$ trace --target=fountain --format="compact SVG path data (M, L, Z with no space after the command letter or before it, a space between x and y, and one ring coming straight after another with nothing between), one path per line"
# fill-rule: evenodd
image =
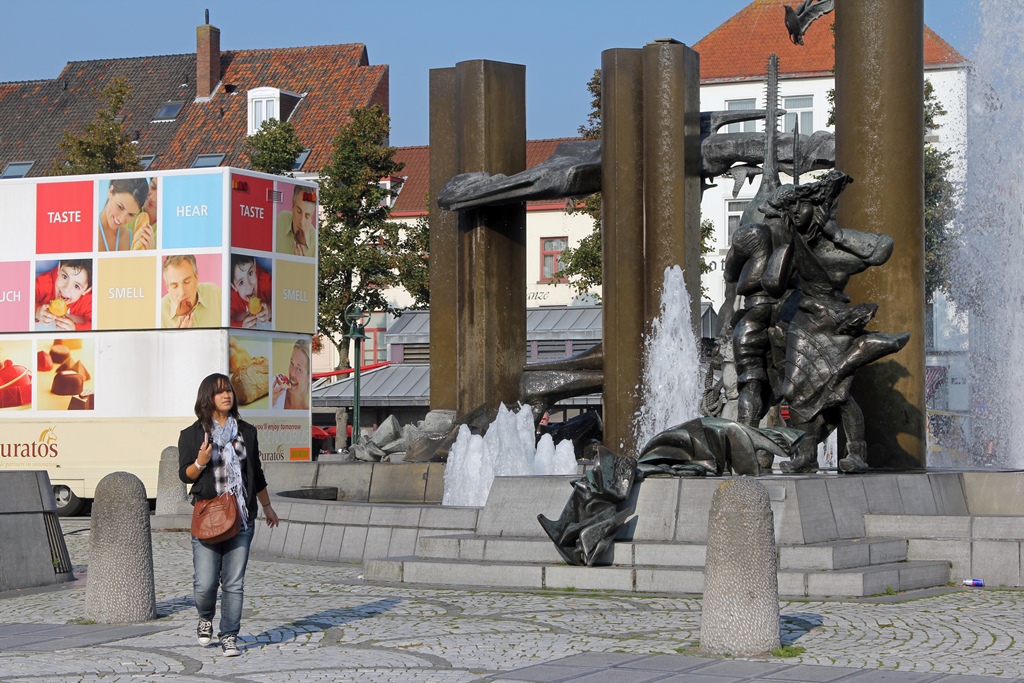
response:
M660 314L653 322L651 332L645 341L644 355L643 402L637 422L635 444L645 444L658 433L698 415L701 396L700 367L697 341L693 333L690 302L682 269L677 266L665 269Z
M1024 349L1018 341L1024 329L1024 278L1020 277L1020 257L1024 250L1024 195L1024 131L1020 124L1024 117L1024 82L1019 67L1024 55L1024 8L1018 4L979 4L980 39L976 47L967 95L967 161L965 189L959 221L964 233L955 268L962 276L953 285L954 299L970 308L970 380L975 409L973 442L976 457L994 451L999 465L1024 468L1024 458L1019 447L1024 440L1024 421L1021 417L1019 391L1024 384Z
M449 452L444 478L444 494L442 504L448 506L483 506L486 502L495 476L563 475L576 473L577 467L572 441L567 439L555 445L550 435L545 434L536 442L532 407L523 404L515 413L501 404L496 418L483 436L471 433L467 425L460 426L458 436Z

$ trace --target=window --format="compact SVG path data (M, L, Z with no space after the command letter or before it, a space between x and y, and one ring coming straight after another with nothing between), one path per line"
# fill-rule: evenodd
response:
M562 252L567 246L567 237L561 237L557 238L542 238L541 243L541 281L561 281L566 278L557 276L559 268L559 259Z
M801 134L808 135L814 131L813 124L813 96L797 96L783 98L783 106L787 113L785 116L784 131L788 133L793 131L799 116L799 130Z
M716 332L718 316L712 305L702 305L701 322L701 334L702 338L715 338Z
M727 204L727 241L723 248L728 249L732 243L734 232L739 228L743 211L744 211L750 200L730 200L726 202Z
M287 121L304 96L272 87L260 87L252 89L247 92L248 102L248 126L247 134L251 135L257 132L262 124L271 119Z
M25 162L11 162L7 164L0 176L0 178L21 178L25 177L34 164L33 160Z
M203 168L220 166L225 157L225 154L199 154L196 158L192 165L192 168Z
M308 158L311 152L311 148L307 148L298 156L293 166L293 171L300 171L302 167Z
M145 171L149 169L155 158L155 155L143 155L139 158L139 162L143 171Z
M184 101L170 101L162 105L154 117L154 121L174 121L184 106Z
M756 109L756 99L731 100L726 102L727 110L732 111L739 111L752 110ZM728 124L726 132L730 133L747 132L756 132L756 121L752 121Z
M266 121L277 118L277 100L274 98L263 98L259 99L252 99L250 107L250 125L253 131L249 134L255 133L261 126Z
M395 203L407 177L388 176L380 179L378 185L389 193L381 199L380 206L393 207Z

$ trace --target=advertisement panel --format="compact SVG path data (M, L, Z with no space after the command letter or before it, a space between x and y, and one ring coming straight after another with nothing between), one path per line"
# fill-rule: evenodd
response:
M265 333L232 332L229 341L229 357L230 375L241 413L246 419L256 425L259 431L261 458L277 460L311 460L311 366L310 337L305 335L272 336Z
M238 327L269 331L311 334L315 333L317 219L316 187L261 174L221 168L190 171L0 180L0 230L6 247L0 255L0 334L37 331L70 331Z
M316 188L291 180L227 168L0 181L0 231L5 247L0 254L0 468L47 469L55 486L65 486L79 498L90 498L100 478L118 469L135 473L155 497L160 454L193 419L197 388L204 377L215 372L229 374L243 418L259 427L262 459L310 460L310 336L316 329Z

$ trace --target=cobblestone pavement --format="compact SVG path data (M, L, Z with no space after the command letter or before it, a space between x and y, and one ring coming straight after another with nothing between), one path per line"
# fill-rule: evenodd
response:
M0 682L37 683L56 681L242 681L284 683L312 681L432 681L447 683L517 677L507 672L587 653L634 655L694 654L699 637L700 600L695 597L546 591L460 590L366 584L359 565L331 565L251 559L247 575L241 642L245 656L225 659L217 647L199 648L194 635L196 616L191 595L191 555L186 532L159 532L152 534L159 619L117 641L85 621L85 581L78 580L70 587L0 594ZM755 662L820 665L873 671L881 681L887 672L917 672L893 680L938 680L945 674L1024 678L1024 591L962 589L904 601L789 601L782 603L783 642L805 648L797 658L760 658ZM96 642L79 648L73 639L32 646L4 639L6 634L36 630L45 624L64 627L64 633L93 634ZM78 519L62 523L77 577L86 570L89 550L89 521ZM540 680L559 680L550 666L536 669ZM762 680L700 676L678 680ZM816 673L813 677L787 680L831 680ZM628 680L656 680L638 675ZM592 680L626 680L620 676Z

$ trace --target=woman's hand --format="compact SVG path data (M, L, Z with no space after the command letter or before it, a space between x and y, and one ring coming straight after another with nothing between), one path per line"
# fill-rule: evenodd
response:
M276 512L270 503L262 507L266 520L267 527L273 528L279 526L279 518Z
M196 461L199 465L204 466L208 465L212 457L212 445L209 440L209 434L204 432L204 440L199 449Z
M276 404L280 398L291 386L288 378L281 374L280 374L275 377L272 388L272 404Z

